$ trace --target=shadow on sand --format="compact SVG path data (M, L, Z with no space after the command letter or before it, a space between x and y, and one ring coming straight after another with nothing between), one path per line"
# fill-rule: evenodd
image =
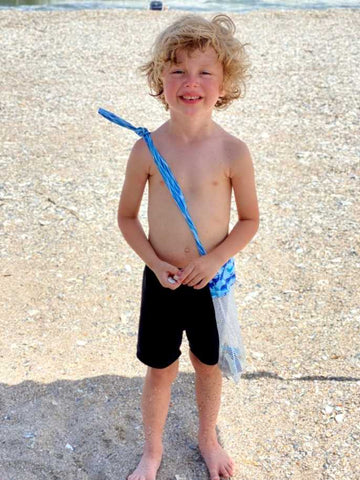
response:
M48 384L25 381L17 385L0 384L0 480L105 480L125 480L139 462L143 441L140 404L143 379L139 377L129 378L112 374L78 380L61 380ZM191 480L208 480L208 474L197 447L197 428L198 422L194 391L194 376L188 373L180 373L173 387L169 415L164 436L165 451L162 465L158 474L158 480L175 480L175 474ZM313 380L348 382L360 380L352 377L312 376L284 378L272 372L261 371L242 375L242 381L250 381L262 378L287 382Z
M135 467L140 457L143 440L141 420L140 401L143 379L138 377L130 378L113 375L105 375L81 380L61 380L48 384L26 381L14 386L0 384L0 476L1 480L102 480L124 480ZM175 479L175 474L198 480L208 480L207 470L198 451L196 436L198 423L194 392L193 375L181 372L173 386L171 406L164 436L165 452L158 476L159 480Z
M359 382L360 378L353 377L335 376L313 375L302 376L298 376L291 378L286 378L279 375L275 373L263 371L259 371L254 373L245 373L241 376L242 380L254 380L262 378L268 378L276 380L289 382L296 381L326 381L349 382Z

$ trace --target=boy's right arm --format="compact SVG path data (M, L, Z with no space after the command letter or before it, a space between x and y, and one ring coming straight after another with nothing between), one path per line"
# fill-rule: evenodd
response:
M137 141L132 150L127 165L124 184L121 194L118 211L118 225L126 241L145 263L156 275L161 284L166 288L175 289L182 284L176 280L176 275L180 273L177 267L161 260L157 255L145 234L144 230L138 218L138 214L145 186L150 174L150 165L148 149L143 139ZM175 283L170 282L168 277L175 277Z

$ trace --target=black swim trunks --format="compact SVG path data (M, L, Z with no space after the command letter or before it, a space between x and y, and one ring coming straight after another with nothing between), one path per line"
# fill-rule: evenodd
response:
M214 365L218 362L219 350L219 339L212 299L208 285L199 290L183 285L174 290L164 288L159 282L156 276L146 265L143 276L142 295L137 350L137 356L140 361L153 368L164 368L172 364L181 354L180 346L182 341L183 330L185 331L189 342L190 350L203 364Z

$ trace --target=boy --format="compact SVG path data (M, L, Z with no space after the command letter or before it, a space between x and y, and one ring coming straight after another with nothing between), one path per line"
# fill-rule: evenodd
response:
M185 329L189 340L191 361L195 369L197 402L199 413L199 448L208 468L212 480L231 477L234 472L233 462L217 441L216 422L220 404L222 377L218 364L219 342L208 283L227 260L245 247L258 230L259 218L252 161L246 145L226 132L212 120L213 108L222 108L241 95L247 64L243 46L234 38L235 26L228 16L218 15L211 22L193 14L180 19L165 30L155 42L152 60L143 67L151 89L169 112L170 119L151 134L155 146L167 162L179 183L207 254L200 257L191 233L163 180L143 139L136 142L129 157L118 213L118 222L122 233L129 244L145 263L137 354L138 358L148 366L142 397L142 409L145 439L144 451L139 465L127 480L154 480L162 458L162 435L168 411L172 383L177 375L182 334ZM148 214L149 234L147 238L138 219L138 212L146 182L149 186ZM239 220L229 234L228 230L232 189L235 196Z

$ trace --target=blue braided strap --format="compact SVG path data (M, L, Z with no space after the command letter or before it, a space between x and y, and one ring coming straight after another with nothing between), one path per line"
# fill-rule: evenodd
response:
M182 190L169 166L165 160L160 154L153 143L150 132L146 128L140 127L136 127L112 113L101 108L97 112L109 121L133 131L138 135L144 139L152 155L156 165L164 181L186 221L193 235L200 255L206 255L206 251L201 242L195 225L189 213L185 199ZM234 260L231 258L222 266L213 279L209 282L209 286L212 297L220 297L226 295L231 287L236 281Z

